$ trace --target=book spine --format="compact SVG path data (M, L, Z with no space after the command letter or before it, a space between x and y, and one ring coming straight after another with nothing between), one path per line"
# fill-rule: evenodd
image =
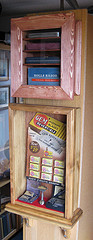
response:
M59 68L28 68L28 85L40 85L55 86L59 86Z
M7 217L5 212L5 216L4 214L2 219L3 225L3 227L4 237L7 236L8 232L7 227Z
M42 50L40 51L45 50L51 50L60 49L60 43L58 42L54 43L56 42L48 43L37 43L27 42L26 46L26 50Z
M11 231L10 224L10 213L7 213L7 225L8 235Z
M29 64L30 63L60 63L60 58L58 57L29 57L25 58L25 63Z
M46 32L34 33L30 33L26 36L29 38L37 38L42 37L40 38L45 37L59 37L60 36L59 31L54 31L56 32Z
M16 215L12 213L10 213L6 211L4 213L0 215L0 240L7 236L12 230L16 228Z
M12 224L14 230L16 227L16 215L12 213L11 217L12 219Z
M3 227L2 222L2 218L0 218L0 238L1 240L4 236L3 235Z

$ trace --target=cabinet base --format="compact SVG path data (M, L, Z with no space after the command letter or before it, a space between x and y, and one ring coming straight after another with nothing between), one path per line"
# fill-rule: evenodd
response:
M25 218L30 218L38 220L39 219L41 220L51 222L49 223L55 224L62 228L62 229L69 230L72 228L79 219L83 212L80 208L77 208L74 213L72 218L71 219L67 219L63 217L61 213L57 213L57 215L55 212L51 214L50 212L46 212L42 211L39 209L34 209L30 207L25 207L22 205L18 204L14 204L8 203L6 206L6 210L10 212L12 212L16 214L20 215Z

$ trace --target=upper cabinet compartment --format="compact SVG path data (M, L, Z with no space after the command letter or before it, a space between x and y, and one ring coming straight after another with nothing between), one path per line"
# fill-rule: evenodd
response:
M11 93L13 97L33 98L50 99L73 99L75 91L73 87L78 85L75 82L75 67L75 51L75 47L77 44L75 37L75 20L74 13L61 13L38 15L33 15L17 19L12 19L11 22ZM79 30L81 26L79 23L77 35L81 34ZM79 80L77 76L76 81L80 83L81 74L79 76ZM79 72L80 73L81 65L79 65ZM80 40L78 46L80 50L80 47ZM80 52L79 50L79 56Z

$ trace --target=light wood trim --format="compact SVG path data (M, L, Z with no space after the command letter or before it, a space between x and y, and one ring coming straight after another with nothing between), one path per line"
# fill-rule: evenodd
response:
M13 138L14 138L12 130L13 128L13 120L12 122L13 117L13 113L9 107L9 146L11 146L9 150L10 158L10 169L11 167L10 175L10 179L11 193L11 201L14 202L15 196L14 195L13 188L15 184L13 176L13 172L15 174L13 169L14 169L15 156L14 155L13 150L12 152L13 146ZM13 162L12 160L13 158Z
M75 131L75 154L74 169L74 179L73 183L74 193L73 199L74 203L73 209L75 212L75 210L78 206L78 199L79 187L80 171L80 155L81 151L80 151L81 135L81 111L82 110L78 109L76 111L76 116Z
M56 216L55 213L51 216L51 214L49 213L38 212L33 209L32 210L28 207L29 208L25 208L19 205L19 206L15 204L8 203L6 206L6 210L10 212L12 212L16 214L18 214L24 217L25 218L30 218L30 216L33 220L35 218L36 220L40 219L44 221L48 221L53 224L55 224L63 228L70 229L71 229L78 220L79 218L82 214L83 213L81 209L77 209L74 213L74 214L73 218L68 220L68 219L63 218L59 216Z
M21 46L21 41L22 35L21 31L19 27L15 27L17 26L14 24L12 24L11 27L11 81L12 79L11 84L11 91L13 95L14 91L15 88L15 91L19 88L22 83L21 79L22 75L22 63L21 59L22 61L21 55L22 51ZM15 50L17 47L17 51ZM16 62L15 60L16 58Z
M14 110L12 111L17 111L18 109L18 111L37 112L37 111L40 112L46 113L61 114L66 115L74 109L72 108L63 107L57 106L50 106L46 105L48 106L38 105L22 104L18 104L13 103L9 104L9 109Z
M26 238L26 218L23 218L23 240L27 239Z
M75 110L73 109L67 116L67 127L66 144L66 182L65 186L66 185L65 202L65 218L70 219L72 218L73 214L73 194L74 190L73 186L74 176L74 164L75 158L74 153L75 155L74 151L75 147Z
M73 214L73 212L77 209L78 205L78 201L79 183L80 165L80 118L81 114L80 113L80 109L73 109L67 116L67 125L66 150L66 184L65 209L65 217L69 219L70 218L72 218Z
M26 183L26 179L24 174L25 170L25 152L26 138L26 134L24 134L22 133L26 131L25 128L24 112L16 111L12 111L10 107L9 109L9 135L10 153L10 172L11 190L11 202L14 203L15 203L15 199L21 194L25 191ZM18 171L17 167L19 166L20 170L20 175L18 175ZM20 131L16 131L19 129L20 127ZM20 184L21 181L21 186ZM20 143L21 141L21 145ZM18 165L17 163L18 161ZM19 192L19 195L18 194Z

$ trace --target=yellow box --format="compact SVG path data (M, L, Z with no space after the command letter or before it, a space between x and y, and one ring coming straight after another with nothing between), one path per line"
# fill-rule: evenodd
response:
M40 163L40 157L32 156L30 156L30 162L36 163Z
M53 159L43 158L42 159L42 165L46 165L51 166L53 165Z
M31 170L30 169L30 173L29 176L32 177L36 178L40 178L40 172L35 171Z
M65 142L66 138L66 124L63 123L45 114L41 113L36 113L36 114L30 122L29 125L31 125L31 129L33 127L41 131L43 129L44 129L54 135L64 140Z
M30 165L30 169L37 171L41 170L40 169L40 165L39 164L35 164L31 162Z
M55 175L59 175L64 176L64 169L60 168L54 168L54 173Z

